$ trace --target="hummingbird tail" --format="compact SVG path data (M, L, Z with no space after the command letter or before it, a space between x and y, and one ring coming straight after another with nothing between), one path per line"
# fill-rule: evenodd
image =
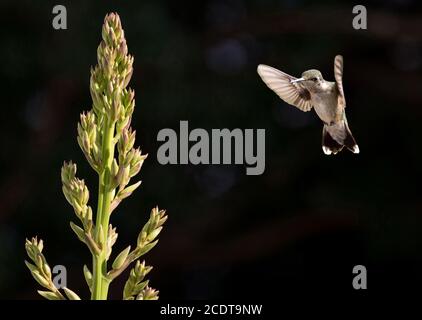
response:
M325 125L324 123L322 138L322 148L325 154L329 155L338 153L342 150L345 145L348 149L354 153L359 153L359 149L353 136L348 126L347 121L343 121L336 124L330 125Z
M344 140L344 145L352 152L357 154L358 152L359 154L359 148L348 126L347 121L345 121L345 124L346 136Z
M323 152L327 155L335 154L342 150L343 146L343 145L339 143L329 135L328 126L324 124L322 136L322 146Z

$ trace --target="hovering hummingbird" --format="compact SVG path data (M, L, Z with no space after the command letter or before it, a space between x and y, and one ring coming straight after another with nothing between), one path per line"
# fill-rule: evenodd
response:
M346 104L342 81L343 69L343 56L337 55L334 61L334 72L335 82L331 82L324 80L320 71L314 69L308 70L302 73L301 78L296 78L276 69L266 65L260 64L257 69L258 73L267 86L271 89L283 100L287 103L296 107L305 112L309 111L314 107L315 111L324 124L322 135L322 148L324 153L328 155L337 153L342 150L344 146L354 153L359 153L359 148L348 126L345 111Z

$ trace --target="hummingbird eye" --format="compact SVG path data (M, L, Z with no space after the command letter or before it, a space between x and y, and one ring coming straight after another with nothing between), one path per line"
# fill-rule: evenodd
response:
M316 82L318 79L319 78L316 77L312 78L312 81Z

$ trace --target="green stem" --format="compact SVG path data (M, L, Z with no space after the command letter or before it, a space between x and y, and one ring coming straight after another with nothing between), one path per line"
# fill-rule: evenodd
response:
M105 124L103 132L102 150L103 160L103 165L101 173L99 176L99 190L97 210L95 232L96 240L102 239L100 246L101 252L97 255L93 256L93 279L91 300L106 300L108 295L109 280L106 277L107 271L106 250L106 246L108 234L108 228L110 216L110 208L113 195L113 191L110 187L110 176L112 164L114 156L114 149L115 145L113 141L115 126L115 122L108 120ZM100 226L104 235L99 238Z

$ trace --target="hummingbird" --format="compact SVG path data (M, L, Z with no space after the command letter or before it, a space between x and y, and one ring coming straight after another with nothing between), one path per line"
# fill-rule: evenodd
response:
M336 154L345 147L354 153L359 153L359 148L349 128L345 112L346 102L343 87L343 56L337 55L334 60L334 74L335 82L326 81L319 70L314 69L308 70L303 72L300 78L296 78L270 66L260 64L256 70L266 85L278 95L285 102L296 107L302 111L307 112L314 108L316 113L323 123L322 138L322 146L323 152L327 155Z

